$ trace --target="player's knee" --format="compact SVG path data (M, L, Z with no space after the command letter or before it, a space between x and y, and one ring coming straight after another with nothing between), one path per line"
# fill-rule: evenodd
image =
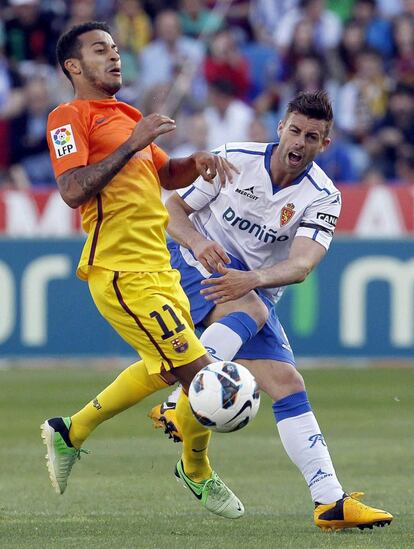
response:
M258 298L251 306L249 311L249 315L254 319L258 327L258 330L262 329L269 317L269 313L268 309L264 303Z
M278 371L276 376L273 377L273 384L269 388L268 394L275 400L277 400L298 392L304 391L305 389L304 381L301 375L293 365L285 364L283 368Z
M287 394L292 394L296 392L305 391L305 386L304 381L302 375L298 372L294 366L289 367L291 368L286 368L283 373L281 380L281 384L285 387L285 391L287 391Z

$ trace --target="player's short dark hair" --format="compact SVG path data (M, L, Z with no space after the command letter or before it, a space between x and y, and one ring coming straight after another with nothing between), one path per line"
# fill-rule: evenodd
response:
M291 113L299 113L309 118L313 118L319 120L323 120L327 122L327 133L328 133L333 121L333 114L332 105L328 94L324 91L321 90L316 92L299 92L288 104L286 112L286 116Z
M91 21L71 27L68 31L61 35L57 43L56 50L56 54L57 60L68 79L72 81L70 74L64 66L65 61L70 58L74 58L81 59L81 44L79 40L79 36L93 30L101 30L111 35L111 30L106 22Z

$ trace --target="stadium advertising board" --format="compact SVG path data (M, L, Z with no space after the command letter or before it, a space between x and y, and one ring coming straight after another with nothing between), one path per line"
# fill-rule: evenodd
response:
M414 264L412 240L356 240L336 238L327 257L318 268L304 283L289 288L278 305L278 313L297 356L376 357L414 357ZM87 284L77 279L74 273L83 240L79 237L70 239L0 239L0 357L55 356L99 356L134 355L133 351L120 339L98 314L89 295Z
M384 237L396 237L414 233L414 186L410 185L388 186L355 186L340 186L343 202L341 215L336 229L337 233L356 234L360 236L373 238ZM63 237L76 235L81 233L79 211L68 208L61 199L57 190L39 191L20 191L2 190L0 194L0 234L15 237Z

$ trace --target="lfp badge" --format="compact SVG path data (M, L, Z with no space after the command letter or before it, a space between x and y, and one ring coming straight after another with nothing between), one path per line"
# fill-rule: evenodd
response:
M54 129L50 132L55 151L57 158L60 158L66 155L73 153L77 151L76 144L74 138L72 129L71 124L67 124Z

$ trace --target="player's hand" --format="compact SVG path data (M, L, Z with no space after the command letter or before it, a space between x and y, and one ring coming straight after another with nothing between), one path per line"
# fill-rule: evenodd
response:
M158 137L163 134L168 133L176 129L176 124L174 120L167 116L156 113L153 113L141 119L136 125L128 141L129 141L135 151L138 151L143 149L154 141Z
M210 273L217 272L220 264L225 263L229 263L230 259L222 246L215 242L207 239L203 239L192 245L192 250L196 258Z
M209 301L214 301L215 305L238 299L246 295L257 286L258 280L255 271L242 271L225 267L223 264L219 264L217 270L223 276L216 278L212 278L204 280L200 283L207 288L202 289L200 293Z
M197 173L202 176L205 181L210 182L218 175L222 186L229 180L230 184L233 180L233 172L240 173L239 169L226 159L218 155L206 152L197 152L192 155L192 157L195 161Z

